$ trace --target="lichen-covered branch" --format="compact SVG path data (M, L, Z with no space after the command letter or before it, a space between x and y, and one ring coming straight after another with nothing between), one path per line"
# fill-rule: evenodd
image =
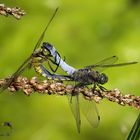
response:
M22 16L26 14L24 11L25 10L22 10L18 7L12 7L14 8L7 7L3 4L0 4L0 15L2 15L6 16L11 15L15 17L16 19L20 19L21 17Z
M105 98L109 100L110 101L118 103L118 104L123 106L127 105L140 109L140 96L130 95L132 94L127 94L123 95L120 90L116 89L110 90L106 90L104 91L100 89L95 89L94 92L91 88L83 87L74 87L73 85L69 85L65 83L61 82L51 81L47 80L39 81L37 77L33 77L30 79L25 78L27 77L18 77L8 88L9 91L11 92L15 92L19 90L23 91L25 94L26 95L31 95L32 93L49 94L49 95L54 94L61 95L72 94L73 96L77 94L83 94L86 100L95 100L95 102L99 103L101 100ZM4 79L0 80L0 86L2 87L6 83L8 79Z

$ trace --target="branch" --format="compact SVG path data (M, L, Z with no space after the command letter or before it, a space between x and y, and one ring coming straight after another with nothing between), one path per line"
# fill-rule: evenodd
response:
M103 99L105 98L112 102L115 102L123 106L127 105L140 109L140 96L130 95L132 94L127 94L123 95L120 90L116 89L103 91L104 90L98 89L97 89L93 92L91 88L83 87L85 88L80 87L76 87L76 88L72 85L66 85L65 83L61 82L52 81L46 80L40 81L36 78L38 77L33 77L30 79L25 78L27 77L18 77L8 88L9 91L11 92L15 92L19 90L23 91L25 94L29 96L32 93L49 94L49 95L53 94L62 95L72 94L73 95L80 94L80 93L84 95L85 99L89 100L93 100L98 103ZM7 82L8 78L6 79L4 79L0 80L0 87L2 87Z
M11 15L15 17L16 19L20 19L21 17L22 16L26 14L24 11L25 10L22 10L18 7L12 7L14 8L7 7L3 4L0 4L0 15L2 15L6 16Z

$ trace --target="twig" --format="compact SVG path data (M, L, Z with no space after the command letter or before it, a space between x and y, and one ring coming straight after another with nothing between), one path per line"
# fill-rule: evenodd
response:
M14 8L7 7L3 4L0 4L0 15L8 16L9 15L13 15L16 19L20 19L21 17L22 16L26 14L24 11L25 10L22 10L18 7L12 7Z
M110 101L118 103L118 104L123 106L127 105L140 109L140 96L130 95L132 94L127 94L123 95L120 90L116 89L103 91L104 90L98 89L96 89L93 93L92 89L85 87L84 88L78 87L75 88L73 85L68 85L64 83L60 82L44 80L45 81L40 81L36 78L38 77L33 77L30 79L25 78L27 77L18 77L8 88L9 91L14 92L18 91L19 90L23 91L25 94L29 96L32 93L49 94L49 95L53 94L62 95L71 94L73 95L80 94L80 93L84 95L85 99L90 100L95 100L95 102L99 103L101 100L105 98L109 100ZM7 82L8 78L6 79L4 79L0 80L0 87L2 87Z

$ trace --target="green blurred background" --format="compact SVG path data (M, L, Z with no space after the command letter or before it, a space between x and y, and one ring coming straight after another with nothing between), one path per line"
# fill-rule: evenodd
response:
M0 16L0 77L3 78L13 73L24 60L29 56L46 24L57 6L61 7L60 8L58 13L48 30L44 40L49 42L55 46L62 56L65 56L68 63L77 68L80 68L86 65L93 64L109 56L116 55L119 57L119 62L140 61L140 0L82 0L66 0L32 0L28 1L20 0L9 1L9 0L0 1L10 7L18 6L26 11L27 15L21 18L21 20L17 20L10 16L8 17ZM0 94L0 122L7 121L12 122L14 130L10 137L0 137L0 139L19 140L66 140L78 139L83 140L91 140L95 139L102 140L121 140L125 139L131 128L139 112L138 110L127 106L123 107L114 103L104 100L97 106L100 112L101 120L99 127L95 129L90 126L83 115L81 115L82 121L81 134L77 133L75 121L73 117L66 97L62 97L42 95L34 94L29 97L25 96L21 91L14 95L8 92L4 92L7 94ZM140 79L139 64L136 65L118 68L112 68L105 71L109 77L109 81L105 86L106 88L111 89L118 88L125 93L131 93L139 96L140 86L139 88ZM36 74L32 71L27 71L25 75L29 77Z

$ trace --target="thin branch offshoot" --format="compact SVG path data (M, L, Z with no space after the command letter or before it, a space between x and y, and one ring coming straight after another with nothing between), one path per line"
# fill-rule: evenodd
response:
M127 105L140 109L140 96L130 95L132 94L127 94L123 95L119 89L108 90L104 91L100 89L96 89L95 88L94 93L91 88L83 87L75 87L72 85L68 85L62 82L53 81L49 80L45 80L41 81L36 77L31 77L33 78L29 79L25 77L18 77L8 88L9 91L11 92L15 92L19 90L23 91L25 94L26 95L30 95L33 93L46 94L50 95L52 94L63 95L72 94L73 96L77 94L83 94L83 98L87 99L88 100L93 100L97 103L98 103L103 99L108 99L109 101L118 103L118 104L123 106ZM0 87L6 83L8 79L8 78L6 79L1 79L0 82Z
M25 14L24 10L22 10L18 7L12 7L14 8L7 7L3 4L0 4L0 15L8 16L11 15L17 19L20 19L22 15L23 17L26 13Z

